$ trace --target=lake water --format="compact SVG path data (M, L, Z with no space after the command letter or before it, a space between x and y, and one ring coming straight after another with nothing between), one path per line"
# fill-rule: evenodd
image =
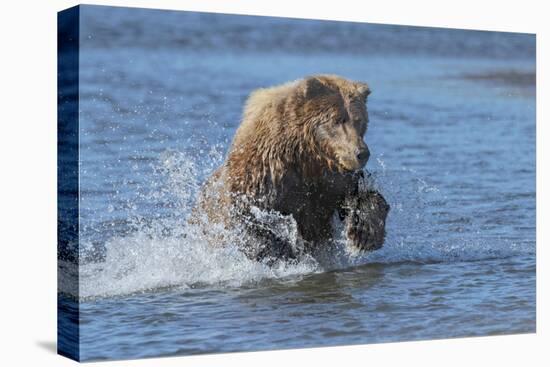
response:
M78 321L64 316L79 297L80 360L96 360L369 343L536 332L535 205L535 37L530 35L250 17L84 6L80 13L80 227L79 270L73 269L71 256L60 256L60 328ZM380 251L358 256L340 247L320 258L268 266L248 260L232 246L212 250L185 221L202 181L221 163L239 122L243 102L252 90L318 73L333 73L369 83L373 91L369 99L370 126L365 139L372 154L367 166L392 208L388 218L386 244Z

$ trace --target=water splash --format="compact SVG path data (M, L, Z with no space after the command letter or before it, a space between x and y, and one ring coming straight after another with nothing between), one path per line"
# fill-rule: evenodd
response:
M227 242L214 247L208 242L200 228L187 222L188 215L205 176L223 160L218 147L203 155L203 161L192 159L182 152L168 151L161 155L154 169L156 177L152 191L146 195L152 202L163 203L170 208L170 215L150 218L132 214L127 229L105 241L101 259L80 264L78 297L85 299L123 295L169 287L193 287L201 285L239 286L269 278L282 278L372 263L466 261L488 258L512 256L527 250L516 243L501 241L499 245L485 243L477 228L472 227L454 237L446 234L444 243L432 234L449 229L438 222L439 212L445 208L445 198L438 188L411 170L402 169L392 170L378 157L371 183L382 191L392 208L388 217L386 245L380 250L366 254L353 251L346 242L335 218L335 246L322 247L310 256L305 256L298 261L281 261L269 265L248 259L239 249L238 242L243 235L237 230L223 235ZM278 233L298 246L296 222L276 217ZM80 259L88 258L89 253L97 250L94 242L83 240L80 245ZM65 280L75 276L75 268L64 263L59 266ZM78 290L71 288L72 282L60 282L60 289L65 293L76 294ZM253 214L265 218L275 214L256 209ZM222 228L212 228L221 233L228 230Z

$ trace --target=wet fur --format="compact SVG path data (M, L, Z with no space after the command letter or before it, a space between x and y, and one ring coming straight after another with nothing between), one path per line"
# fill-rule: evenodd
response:
M351 151L361 144L366 148L362 139L368 120L365 104L370 91L367 84L349 81L339 77L322 75L308 78L253 92L246 103L241 124L237 131L225 162L205 183L194 213L205 213L208 220L206 228L218 223L227 228L244 228L243 251L250 257L260 260L266 258L294 258L316 246L330 243L333 235L332 220L334 213L339 213L345 222L346 234L351 245L361 250L375 250L383 245L385 230L385 221L389 207L379 192L360 188L362 170L349 171L348 166L360 164L352 160ZM291 217L296 221L300 244L296 246L270 229L271 223L265 223L251 211L256 207L264 211L280 213L282 218ZM347 128L332 128L335 122L347 118L355 121Z

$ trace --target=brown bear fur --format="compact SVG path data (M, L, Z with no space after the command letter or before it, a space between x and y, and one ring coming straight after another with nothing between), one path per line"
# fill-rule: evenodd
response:
M206 214L209 229L216 224L229 228L243 227L249 239L242 248L251 258L292 258L299 255L297 248L269 228L270 224L253 214L251 209L255 207L271 213L294 218L303 250L307 251L331 242L333 234L333 217L337 212L345 224L345 232L351 245L362 250L375 250L383 245L385 230L385 221L389 208L381 194L361 186L363 174L361 170L369 156L369 151L363 140L368 121L366 102L370 89L365 83L354 82L333 75L320 75L253 92L246 103L241 124L237 131L224 164L214 172L203 188L195 212Z

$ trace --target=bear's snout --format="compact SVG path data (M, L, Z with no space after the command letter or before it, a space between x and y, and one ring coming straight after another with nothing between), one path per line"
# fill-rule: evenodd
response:
M365 166L370 156L370 152L367 146L366 145L363 147L358 149L357 152L357 160L358 160L361 167Z

